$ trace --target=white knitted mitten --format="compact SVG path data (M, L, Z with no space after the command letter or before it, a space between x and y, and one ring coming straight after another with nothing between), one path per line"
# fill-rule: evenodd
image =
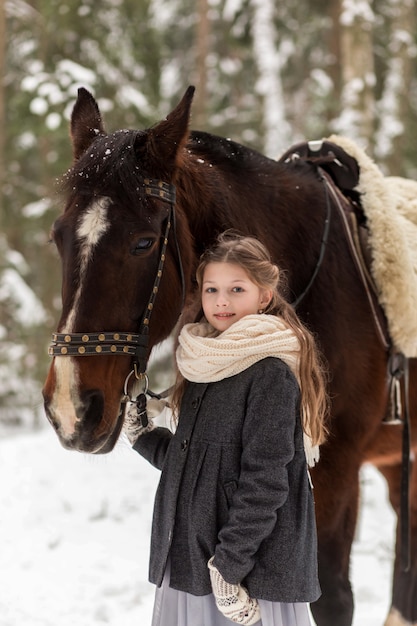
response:
M132 447L140 436L154 429L153 419L148 416L148 424L144 427L141 420L136 403L133 402L128 405L125 415L123 429Z
M256 624L261 618L259 606L257 600L250 598L247 591L243 586L234 584L227 583L217 569L213 564L213 556L208 563L212 588L218 610L226 617L234 623L249 626Z

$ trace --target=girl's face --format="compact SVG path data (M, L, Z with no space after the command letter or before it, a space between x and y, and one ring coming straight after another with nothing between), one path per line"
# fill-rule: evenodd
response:
M272 291L265 289L261 289L252 281L247 273L241 266L226 262L212 262L207 265L204 271L202 286L202 306L207 321L217 330L221 332L227 329L234 323L249 314L255 314L266 307L272 296Z

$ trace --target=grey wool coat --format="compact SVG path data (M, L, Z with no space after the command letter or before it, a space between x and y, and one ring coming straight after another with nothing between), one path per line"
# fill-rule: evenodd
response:
M288 366L278 358L267 357L237 375L207 384L188 383L182 402L178 426L174 436L166 428L157 428L139 437L134 446L135 450L162 471L155 501L152 532L149 577L151 582L161 586L168 555L171 563L170 587L196 595L212 593L207 562L214 555L214 563L228 583L244 583L252 597L275 602L313 602L320 596L317 568L317 544L313 497L307 472L299 407L300 403L298 383Z

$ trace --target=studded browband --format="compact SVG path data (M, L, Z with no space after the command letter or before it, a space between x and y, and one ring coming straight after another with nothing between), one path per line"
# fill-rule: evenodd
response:
M115 332L105 333L73 333L69 334L61 333L52 333L52 342L48 350L49 356L83 356L105 354L135 355L140 338L139 334Z

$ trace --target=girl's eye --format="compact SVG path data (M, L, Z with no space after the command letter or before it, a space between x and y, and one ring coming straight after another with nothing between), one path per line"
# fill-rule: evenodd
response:
M243 292L243 288L241 287L234 287L233 290L233 292L238 293L239 293Z
M149 250L153 245L155 240L155 239L150 237L148 238L142 238L137 241L134 246L132 250L132 254L137 255L138 255Z
M215 293L216 291L217 290L213 287L210 287L206 289L206 293Z

